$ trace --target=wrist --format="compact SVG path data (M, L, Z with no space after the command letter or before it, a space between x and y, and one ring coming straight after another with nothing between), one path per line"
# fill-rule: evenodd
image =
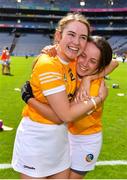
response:
M103 100L101 96L97 96L96 95L95 100L97 107L101 105L103 102Z
M33 102L34 97L30 97L28 98L26 103L30 105L31 103L32 102Z
M92 101L95 111L97 108L97 104L94 98L89 99Z
M102 104L103 103L103 99L100 95L98 96L100 99L100 103Z
M92 106L91 110L90 110L85 114L89 115L93 113L95 110L96 112L97 106L96 100L92 97L92 99L91 97L88 101L86 100L82 102L85 104L89 104L89 102Z

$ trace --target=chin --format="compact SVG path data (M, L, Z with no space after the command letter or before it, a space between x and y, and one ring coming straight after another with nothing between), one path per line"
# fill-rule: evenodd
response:
M83 78L85 75L81 73L77 73L77 75L81 78Z

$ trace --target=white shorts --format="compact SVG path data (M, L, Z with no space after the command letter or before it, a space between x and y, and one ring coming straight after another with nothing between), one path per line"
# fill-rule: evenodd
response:
M7 61L3 61L2 64L6 66L10 64L10 60L5 60Z
M67 128L65 124L59 125L51 125L38 123L31 120L27 117L26 117L22 119L20 124L17 130L14 146L12 162L12 167L17 171L26 175L33 177L44 177L52 175L63 171L70 167L71 161L70 163L70 158L69 145Z
M89 135L73 135L69 133L70 148L71 154L71 169L79 171L90 171L94 169L99 155L100 153L101 148L102 144L102 132L100 132L95 134Z

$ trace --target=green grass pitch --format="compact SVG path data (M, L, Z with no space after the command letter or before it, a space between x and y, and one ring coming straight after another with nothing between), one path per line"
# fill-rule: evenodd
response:
M119 67L115 71L110 74L110 79L105 81L109 88L109 95L105 103L103 117L103 145L101 153L99 157L98 161L102 161L123 160L127 161L127 101L127 63L120 63ZM11 160L13 145L16 129L21 119L21 114L24 103L21 99L20 94L21 93L14 88L20 88L25 81L29 79L31 73L33 58L26 59L23 57L12 57L11 66L11 70L12 76L3 76L1 73L1 64L0 67L0 119L2 119L5 125L15 128L11 131L6 131L0 132L0 164L9 163L10 165ZM107 165L105 166L96 166L95 170L87 174L86 179L127 179L127 165ZM19 175L11 169L0 169L0 179L18 179ZM112 84L119 84L119 88L117 89L112 88ZM117 93L124 93L126 96L118 96Z

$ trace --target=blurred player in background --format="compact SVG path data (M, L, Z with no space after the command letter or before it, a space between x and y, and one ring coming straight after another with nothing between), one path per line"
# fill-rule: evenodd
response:
M10 75L10 53L8 47L5 47L2 52L1 58L2 64L2 74L5 75Z

